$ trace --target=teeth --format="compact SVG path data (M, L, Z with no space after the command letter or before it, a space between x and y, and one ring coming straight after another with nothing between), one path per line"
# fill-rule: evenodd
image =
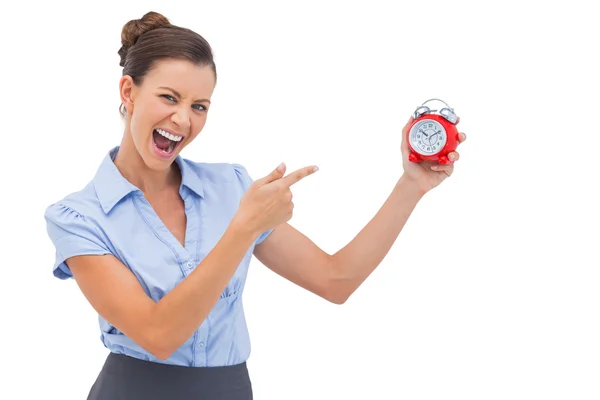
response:
M161 135L175 142L177 142L181 141L183 137L181 136L176 136L169 133L159 128L157 128L156 131Z

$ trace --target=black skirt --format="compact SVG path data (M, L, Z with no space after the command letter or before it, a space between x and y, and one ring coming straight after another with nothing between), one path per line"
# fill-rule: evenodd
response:
M89 393L88 400L234 400L252 400L253 396L251 384L246 363L231 366L213 367L190 367L170 365L146 361L120 354L110 353L101 371Z

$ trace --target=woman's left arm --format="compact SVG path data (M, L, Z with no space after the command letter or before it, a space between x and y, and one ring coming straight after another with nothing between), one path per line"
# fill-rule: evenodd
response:
M379 211L351 242L333 255L326 253L307 237L287 223L279 226L260 244L255 247L254 254L259 261L276 273L296 284L336 304L343 304L380 263L388 252L398 236L421 196L412 184L403 177L398 182L390 195Z
M333 255L326 253L307 237L287 223L280 225L260 244L255 247L254 254L259 261L276 273L294 283L336 304L343 304L382 261L399 235L412 212L423 195L450 176L453 170L454 165L443 165L436 170L433 163L412 163L408 161L408 153L405 141L406 130L412 120L409 121L403 130L402 149L404 172L385 202L377 213L352 241ZM449 158L454 161L459 157L457 152L449 153ZM458 141L463 142L467 137L460 132Z

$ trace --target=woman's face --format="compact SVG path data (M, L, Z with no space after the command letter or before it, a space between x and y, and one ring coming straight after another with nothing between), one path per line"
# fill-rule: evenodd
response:
M211 97L215 86L215 76L210 66L199 66L185 60L161 60L149 71L139 86L134 85L130 77L125 76L121 80L121 98L127 110L130 135L135 147L147 166L154 170L166 170L178 154L198 135L205 125Z

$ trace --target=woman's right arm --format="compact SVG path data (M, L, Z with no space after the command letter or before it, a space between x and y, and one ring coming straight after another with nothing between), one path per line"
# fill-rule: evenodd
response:
M224 234L208 255L198 265L196 269L156 303L147 295L135 275L113 255L78 255L67 258L65 262L81 290L94 309L106 320L143 348L161 360L169 358L194 332L204 321L218 300L249 248L261 233L289 220L292 216L293 206L290 186L314 172L313 167L303 168L283 177L285 166L252 183L241 199L239 208Z
M205 319L218 300L250 246L257 237L255 233L244 229L234 222L228 228L220 240L193 272L159 301L155 302L144 291L136 276L113 255L86 255L71 257L66 262L82 292L95 310L105 319L143 348L161 360L166 359L189 338Z

